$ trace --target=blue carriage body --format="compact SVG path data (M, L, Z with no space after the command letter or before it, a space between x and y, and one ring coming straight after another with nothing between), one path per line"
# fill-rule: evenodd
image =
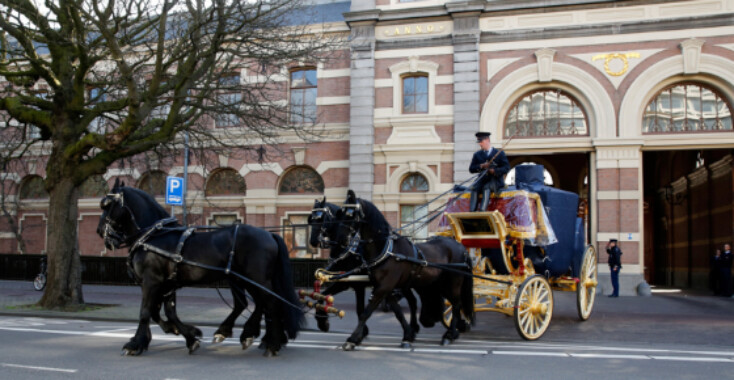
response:
M536 273L545 274L549 277L558 277L570 273L577 278L585 246L585 237L583 219L577 216L579 200L578 194L550 187L544 185L544 167L540 165L520 165L515 167L515 186L511 186L510 190L523 190L538 194L546 212L550 224L557 238L556 243L540 247L525 245L524 254L532 260Z

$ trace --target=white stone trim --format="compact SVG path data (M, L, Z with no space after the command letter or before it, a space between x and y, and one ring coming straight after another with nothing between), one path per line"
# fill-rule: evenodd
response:
M556 51L552 49L545 48L536 51L535 54L537 61L538 73L538 77L540 82L549 82L553 80L552 70L553 66L553 61Z
M645 142L661 138L671 138L667 135L643 135L641 127L644 110L652 97L665 87L674 83L684 80L693 80L709 84L716 87L731 103L734 98L734 62L718 56L704 54L700 55L699 74L695 75L684 75L684 59L683 54L668 58L654 64L642 73L637 78L629 87L621 103L619 120L620 132L620 138L644 138ZM705 138L707 134L676 134L677 136L683 135L693 142L701 137ZM729 132L727 140L732 141L731 132Z
M700 39L694 38L681 42L680 47L682 52L684 63L684 70L683 70L685 74L695 74L699 72L700 59L702 47L705 41Z
M420 162L416 161L415 157L412 161L398 165L391 175L387 176L386 181L386 186L387 192L400 193L400 185L403 178L410 173L417 173L425 177L428 183L429 187L428 193L436 190L436 184L440 183L440 179L439 174L434 173L428 166L430 164L437 165L440 171L440 162L432 163ZM396 165L387 165L386 169L389 175L389 170Z
M731 27L723 27L691 29L643 33L621 34L611 34L604 36L580 37L576 37L549 39L538 39L523 41L515 41L494 43L481 43L479 47L480 52L492 52L509 51L532 50L544 48L549 46L560 47L583 46L600 46L610 44L637 43L641 41L666 41L679 39L681 40L695 37L702 38L726 35L730 35L732 32ZM399 52L399 50L391 51L392 52Z
M589 135L592 139L597 136L613 136L616 123L614 106L605 89L596 79L586 72L576 67L564 63L552 62L553 81L552 85L563 89L576 97L586 112L588 120ZM535 88L548 87L548 84L540 83L537 65L528 65L509 74L495 85L493 90L486 99L482 108L480 123L480 130L490 132L497 137L495 141L510 138L504 135L503 126L504 119L510 107L515 101L522 94Z
M435 84L437 85L442 84L440 85L447 84L454 84L454 75L435 75ZM376 79L374 82L375 88L382 88L393 87L394 83L394 79L390 78L391 79Z
M392 76L392 80L395 85L393 87L393 116L402 115L402 103L403 99L402 94L402 76L406 74L414 74L423 73L427 74L428 84L428 114L434 113L435 105L435 83L439 64L431 61L420 60L417 56L410 56L407 61L403 61L395 64L389 67Z
M434 55L453 55L454 51L454 46L440 46L438 47L424 47L420 48L383 50L374 52L374 59L404 58L415 55L416 56L420 56L424 58Z
M333 161L323 161L319 163L319 164L315 169L321 176L330 169L341 168L349 168L349 160L335 160Z
M640 195L640 191L636 190L624 190L620 191L612 190L607 191L597 191L597 200L635 200L639 199Z
M44 241L44 245L41 254L47 254L48 236L48 216L44 213L32 213L24 212L22 216L18 219L18 230L22 237L23 223L27 217L41 216L44 223L44 232L42 236ZM20 246L18 246L18 253L22 253L20 251ZM78 224L77 227L78 230Z
M319 106L335 105L342 104L350 104L351 98L350 96L335 96L331 97L316 97L316 105Z
M275 173L279 178L285 170L278 163L274 163L270 162L269 163L257 164L251 163L247 163L242 166L239 170L240 176L245 177L249 172L260 171L269 171Z
M132 168L122 169L113 168L107 170L103 177L107 181L113 177L126 176L130 176L134 179L137 180L141 177L142 173L136 168Z
M339 69L321 69L320 66L317 72L317 79L328 78L333 78L344 77L349 78L351 73L351 68Z
M209 214L206 219L206 224L208 225L212 225L215 216L222 215L236 215L236 219L240 220L241 223L246 223L246 221L242 216L239 210L235 210L237 211L224 212L226 211L216 211L209 213Z

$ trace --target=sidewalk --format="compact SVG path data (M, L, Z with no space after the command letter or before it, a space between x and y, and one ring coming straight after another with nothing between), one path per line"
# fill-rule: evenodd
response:
M689 292L675 293L657 293L651 297L628 297L610 298L598 295L590 320L580 323L576 315L575 293L554 291L554 305L551 325L541 340L545 342L560 341L616 341L643 345L651 341L684 345L689 344L734 347L734 299L704 295ZM140 287L134 286L83 285L85 303L103 306L79 312L52 311L21 307L36 303L43 294L33 289L31 282L11 281L0 281L0 315L23 317L44 317L95 320L137 322L141 297ZM231 311L214 288L184 288L177 292L177 309L182 321L201 326L218 326ZM477 322L468 335L471 339L501 340L511 342L522 342L515 330L512 319L497 313L486 312L477 314ZM350 333L357 324L353 291L337 294L335 306L346 311L346 318L330 317L331 332ZM372 332L400 337L402 331L392 312L376 310L368 322ZM419 336L432 337L444 331L440 324L432 328L423 328ZM317 330L313 316L308 314L306 330ZM231 306L230 289L221 289L222 295ZM236 325L241 326L245 319L241 316Z

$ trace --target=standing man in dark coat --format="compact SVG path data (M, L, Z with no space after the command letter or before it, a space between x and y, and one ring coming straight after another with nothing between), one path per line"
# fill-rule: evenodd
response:
M734 257L731 251L731 244L724 244L724 250L719 257L717 265L719 271L718 275L720 290L720 295L727 297L732 297L732 262L734 261Z
M621 269L621 257L622 253L617 244L617 239L610 239L606 247L608 255L608 263L610 268L611 274L611 278L613 289L613 293L609 297L619 297L619 273Z
M474 153L469 169L470 173L482 173L472 186L470 202L470 211L485 211L489 203L490 193L498 193L500 189L505 188L504 177L510 170L510 164L504 152L490 146L490 132L477 132L475 135L478 143L481 149ZM480 191L482 194L482 201L481 206L477 209L478 197Z

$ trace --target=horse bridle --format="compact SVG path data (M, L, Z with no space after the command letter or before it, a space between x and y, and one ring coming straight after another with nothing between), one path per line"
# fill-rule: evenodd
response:
M114 247L111 238L121 243L117 248L123 248L124 245L129 243L135 236L129 237L123 232L119 231L119 223L110 217L111 209L106 211L105 224L103 239L106 243L109 242ZM127 212L132 223L138 232L141 230L131 209L126 205L123 193L109 193L101 200L101 208L105 209L115 204Z
M319 247L323 249L327 249L331 248L338 243L332 241L328 238L327 229L326 225L334 222L335 217L332 212L328 207L322 207L320 208L314 208L311 213L311 225L315 221L320 224L318 239L319 243Z

